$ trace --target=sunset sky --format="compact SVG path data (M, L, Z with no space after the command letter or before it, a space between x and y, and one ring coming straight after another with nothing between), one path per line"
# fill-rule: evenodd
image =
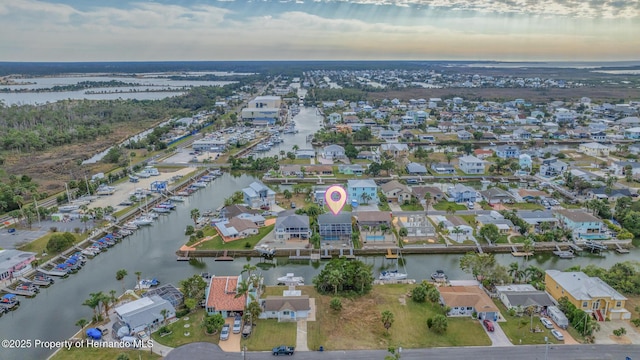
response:
M122 61L173 60L484 60L520 61L525 60L601 61L606 60L638 60L640 52L640 0L617 1L603 0L325 0L272 1L216 0L131 1L121 0L99 1L75 0L0 0L0 61Z

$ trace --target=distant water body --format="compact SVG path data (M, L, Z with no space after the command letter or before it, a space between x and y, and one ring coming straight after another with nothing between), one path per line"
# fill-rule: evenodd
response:
M462 65L466 67L483 68L551 68L595 69L602 68L638 67L640 67L640 60L638 61L623 61L601 62L583 62L579 61L559 62L485 62L469 63ZM452 66L460 66L460 64L452 64Z

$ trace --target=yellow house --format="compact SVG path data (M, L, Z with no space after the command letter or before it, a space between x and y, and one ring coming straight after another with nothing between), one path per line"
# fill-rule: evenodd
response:
M630 319L631 315L629 311L625 309L626 298L599 278L595 277L590 277L582 272L563 272L556 270L547 270L545 277L546 291L556 300L566 296L572 304L586 312L594 315L598 321L626 319Z

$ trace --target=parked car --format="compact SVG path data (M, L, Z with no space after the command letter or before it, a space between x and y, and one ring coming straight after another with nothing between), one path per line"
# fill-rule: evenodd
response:
M544 327L548 329L552 329L554 328L553 324L549 319L542 317L541 316L540 320Z
M279 355L293 355L294 351L294 347L287 346L281 345L282 346L274 347L272 350L272 355L278 356Z
M291 202L290 207L292 208L290 209L295 209L296 207L296 206L295 202Z
M553 329L555 330L551 330L551 333L556 339L560 341L564 341L564 337L562 333L557 330Z
M491 320L485 319L484 321L483 319L483 324L487 330L487 331L492 332L494 331L494 327L493 324Z
M236 316L233 323L232 332L235 334L237 334L241 332L242 324L241 318L240 316Z
M220 335L220 340L223 341L228 340L230 335L230 325L228 324L224 324L226 325L223 325Z

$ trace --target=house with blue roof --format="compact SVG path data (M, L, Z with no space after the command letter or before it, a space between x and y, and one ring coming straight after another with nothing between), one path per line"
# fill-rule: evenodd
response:
M359 179L357 180L348 180L347 187L348 201L355 201L364 204L377 204L379 201L377 193L378 187L373 179Z
M244 198L244 203L253 208L258 208L263 206L267 206L272 207L275 203L275 197L276 193L261 182L257 181L250 184L249 187L243 188L242 190Z

